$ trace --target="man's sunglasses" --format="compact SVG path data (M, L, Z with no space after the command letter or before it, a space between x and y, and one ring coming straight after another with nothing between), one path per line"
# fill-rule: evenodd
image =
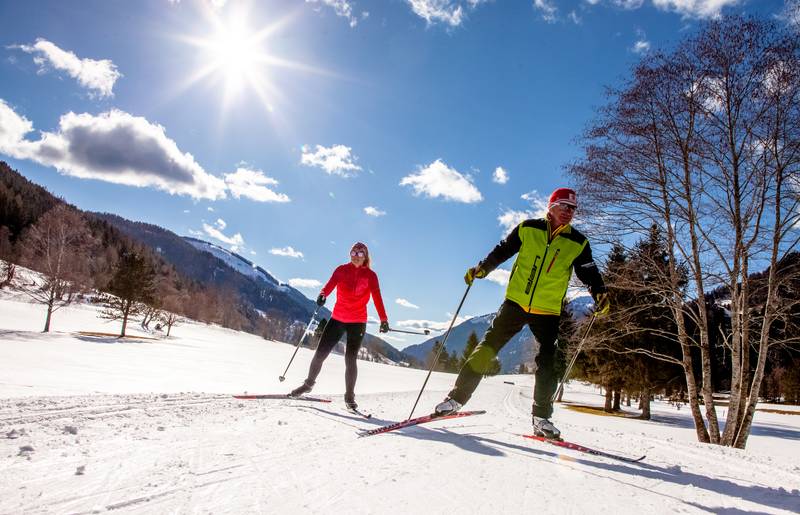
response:
M366 257L366 255L367 255L365 251L356 251L354 250L350 252L351 257Z
M555 204L561 208L562 209L564 209L575 212L577 208L578 207L573 205L561 202Z

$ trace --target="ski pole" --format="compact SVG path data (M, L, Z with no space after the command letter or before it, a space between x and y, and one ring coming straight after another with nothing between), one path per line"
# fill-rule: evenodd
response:
M445 347L447 339L453 327L469 291L471 287L469 283L459 305L453 316L453 318L447 331L444 336L442 344L439 348L429 370L425 380L420 391L409 416L407 420L410 420L420 399L433 370L438 362L440 354Z
M285 380L285 375L288 371L289 368L299 349L301 344L305 338L308 333L311 326L314 321L317 313L322 306L318 306L313 313L311 318L308 323L297 344L294 352L283 374L279 377L279 381L282 382Z
M569 364L563 376L559 385L551 399L551 403L553 403L562 389L575 363L583 345L595 320L597 315L593 313L582 338L579 343L578 347Z
M424 332L411 331L392 328L389 328L389 331L409 334L422 335L427 335L431 334L429 329L425 329L423 330Z

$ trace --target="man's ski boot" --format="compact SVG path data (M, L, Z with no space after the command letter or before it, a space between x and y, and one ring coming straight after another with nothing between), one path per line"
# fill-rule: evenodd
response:
M315 382L309 382L307 379L302 385L298 387L291 391L288 395L290 397L299 397L311 391Z
M450 398L446 398L443 402L439 403L435 408L434 415L439 416L443 416L452 414L458 412L463 405L455 400Z
M357 411L358 407L358 405L355 401L354 399L354 395L350 394L346 394L344 398L345 406L348 410L355 411Z
M534 434L537 436L549 439L558 440L560 439L561 435L560 431L552 423L549 419L535 416L532 417Z

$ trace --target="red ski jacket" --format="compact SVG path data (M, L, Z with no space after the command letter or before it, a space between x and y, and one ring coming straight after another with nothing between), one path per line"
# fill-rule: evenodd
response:
M367 312L366 305L371 295L381 321L388 321L381 295L377 276L374 271L364 266L358 267L350 263L339 266L335 269L331 277L321 292L327 298L336 287L337 291L337 300L333 310L332 318L345 323L365 323L367 319Z

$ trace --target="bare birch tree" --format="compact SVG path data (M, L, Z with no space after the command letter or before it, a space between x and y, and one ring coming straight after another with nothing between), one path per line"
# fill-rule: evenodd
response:
M23 264L41 273L42 281L29 285L22 285L21 289L36 302L46 306L46 314L43 332L49 332L53 313L63 307L72 303L78 293L87 287L90 281L89 266L92 238L87 225L80 214L72 207L63 204L55 207L40 217L38 221L23 234L20 245L20 253Z

